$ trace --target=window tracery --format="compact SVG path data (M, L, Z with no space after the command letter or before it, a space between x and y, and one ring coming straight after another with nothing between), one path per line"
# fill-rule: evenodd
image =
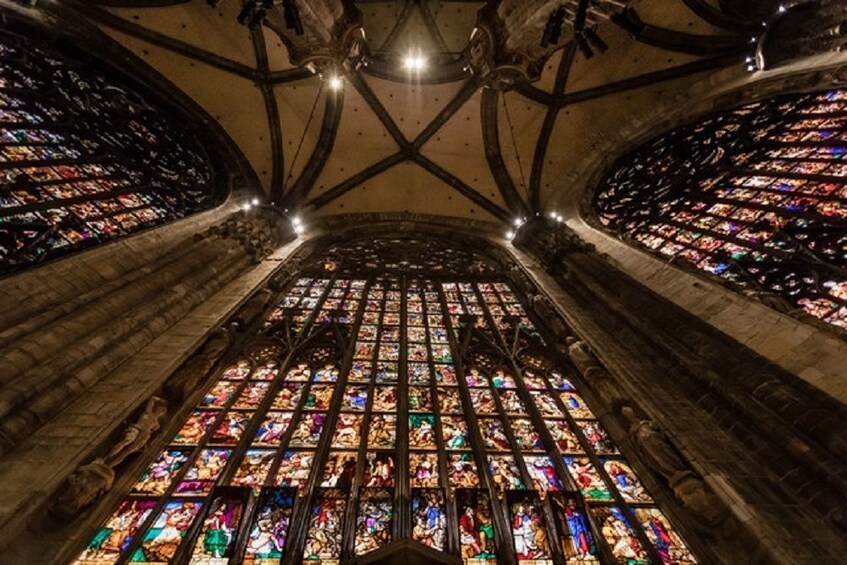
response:
M70 58L43 38L43 33L14 34L11 26L0 31L0 215L0 274L179 218L214 205L217 199L212 166L198 139L180 121L149 100L124 78L107 74L104 65Z
M847 329L847 252L847 124L847 89L789 95L750 104L716 114L657 137L618 161L594 197L593 206L602 224L656 254L720 278L783 309L797 308L830 324Z
M567 375L569 369L546 348L541 332L510 285L483 264L478 276L462 281L451 271L386 270L380 263L365 269L338 245L333 251L343 259L329 266L323 258L302 274L271 308L244 354L216 372L186 419L76 560L76 565L98 565L183 559L191 563L222 563L345 562L407 538L436 550L461 556L468 565L491 564L514 558L523 563L696 563L693 556ZM440 256L462 255L446 248Z

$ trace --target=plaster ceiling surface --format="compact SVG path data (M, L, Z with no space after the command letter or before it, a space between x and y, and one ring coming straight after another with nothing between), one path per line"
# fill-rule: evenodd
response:
M56 0L94 23L191 97L225 128L254 169L269 200L298 210L309 218L335 214L402 212L439 215L504 223L518 216L566 208L569 201L580 198L586 188L568 183L603 139L614 138L623 125L647 120L664 101L677 99L711 74L731 69L741 75L750 46L727 48L726 40L750 33L730 24L711 0L632 0L629 5L652 32L642 36L613 21L601 20L595 31L609 46L588 59L577 49L567 25L557 49L544 64L540 79L507 92L486 89L468 72L454 81L429 85L427 68L417 77L398 67L390 77L377 77L366 65L346 76L341 90L333 92L322 78L294 67L280 38L268 28L252 31L236 22L240 1L222 0L216 8L200 0L113 0L98 2ZM357 1L370 52L396 61L412 50L439 62L464 61L482 2L421 0Z

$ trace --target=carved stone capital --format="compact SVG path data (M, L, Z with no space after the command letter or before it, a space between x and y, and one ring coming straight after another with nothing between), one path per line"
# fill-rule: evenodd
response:
M472 34L469 46L469 63L472 70L485 85L496 90L508 90L521 83L530 83L539 80L546 61L562 45L552 44L543 47L539 44L549 17L561 3L555 0L506 0L496 3L487 3L477 11L477 25Z
M194 238L199 239L214 237L232 240L238 242L253 262L261 261L285 242L293 240L296 236L279 212L270 207L260 207L245 211L241 211L229 217L222 223L212 227Z
M355 69L367 51L367 43L362 25L363 19L362 13L352 2L341 0L304 0L299 3L299 13L303 28L303 32L300 36L288 27L281 6L269 11L264 24L278 35L286 47L292 64L306 68L316 74L338 73L343 68Z

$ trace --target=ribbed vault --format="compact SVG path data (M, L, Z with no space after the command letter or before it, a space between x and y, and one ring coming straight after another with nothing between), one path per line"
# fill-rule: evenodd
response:
M236 22L241 2L224 0L213 8L202 2L155 0L57 0L62 10L84 17L143 59L206 109L235 140L254 169L270 202L314 216L357 213L403 212L443 215L497 222L561 207L579 191L563 182L592 149L594 143L624 123L631 123L664 99L685 93L693 83L728 66L743 74L743 57L750 55L749 34L761 23L708 0L633 0L625 12L598 23L597 32L610 49L587 60L566 27L556 51L544 65L539 81L506 91L490 89L468 71L469 40L484 2L461 0L357 1L370 53L359 71L346 71L343 88L333 92L320 77L291 64L285 43L268 26L252 31ZM414 49L428 59L428 68L415 78L402 68L402 57Z

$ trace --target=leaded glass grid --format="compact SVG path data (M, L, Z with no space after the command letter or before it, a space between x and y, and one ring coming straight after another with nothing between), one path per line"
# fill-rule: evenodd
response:
M337 260L319 259L282 294L264 317L256 338L267 341L263 355L247 354L232 359L215 374L186 419L77 558L74 565L102 565L118 563L212 563L347 562L404 538L459 557L470 565L519 561L527 564L570 563L695 563L694 557L574 385L567 366L555 360L515 290L491 268L474 269L478 276L458 280L453 272L427 272L391 259L394 266L366 265L340 245L330 252ZM395 251L416 249L414 240L392 240ZM463 254L443 247L444 258Z
M782 299L781 310L799 309L834 326L847 328L847 151L847 89L776 97L712 115L653 139L618 161L602 182L592 203L601 224L655 254L721 279L734 287L763 296L772 304Z
M188 124L101 62L88 58L77 51L61 50L42 33L30 30L20 36L13 31L19 21L9 17L0 31L0 275L209 208L218 200L212 166L199 139L192 133Z

